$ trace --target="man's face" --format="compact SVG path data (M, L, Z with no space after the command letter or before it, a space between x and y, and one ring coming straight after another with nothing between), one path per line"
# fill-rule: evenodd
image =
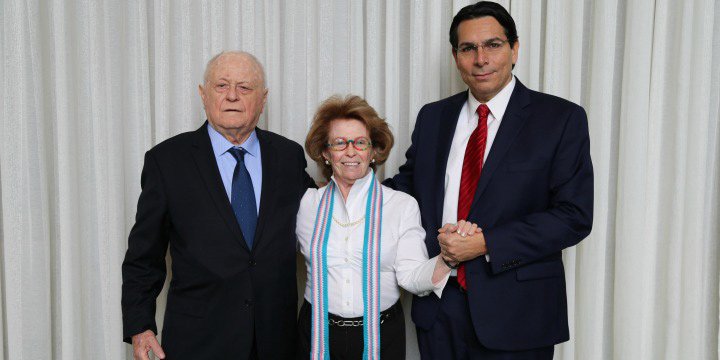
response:
M512 48L507 41L504 29L494 17L486 16L463 21L458 25L458 49L477 46L477 51L464 52L453 50L453 54L458 69L463 80L469 87L476 99L484 103L490 100L512 80L512 66L517 59L519 44L517 40Z
M230 135L236 140L244 141L243 137L250 134L255 127L263 110L267 96L267 92L262 83L260 70L257 64L249 57L237 54L228 54L220 57L211 67L207 81L204 85L199 86L199 91L208 120L216 130L227 137Z

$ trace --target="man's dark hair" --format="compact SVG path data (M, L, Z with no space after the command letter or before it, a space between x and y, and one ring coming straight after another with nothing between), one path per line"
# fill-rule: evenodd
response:
M458 30L459 24L463 21L489 16L495 18L504 29L510 47L513 47L518 38L516 26L512 17L504 7L496 3L488 1L481 1L475 4L469 5L461 9L454 17L449 32L451 45L453 49L457 49L458 45Z

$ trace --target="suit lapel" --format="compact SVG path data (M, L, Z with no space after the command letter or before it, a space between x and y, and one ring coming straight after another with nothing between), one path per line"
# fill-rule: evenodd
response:
M435 201L436 215L436 223L442 225L442 217L445 188L445 177L447 162L459 115L467 99L467 90L450 97L442 110L436 143L437 145L437 157L435 163L438 169L434 172L435 178L434 180L436 197Z
M516 79L516 84L507 107L506 111L494 140L489 154L483 168L473 200L469 217L474 216L473 211L477 206L479 199L485 190L490 180L497 169L508 150L524 125L529 115L528 111L525 109L530 103L528 90L520 81Z
M195 138L193 144L192 155L201 177L210 196L217 208L219 213L232 233L234 238L246 249L248 249L226 193L220 174L206 127L208 123L206 121L195 133Z
M267 136L266 132L256 127L256 132L260 145L262 160L262 183L260 204L258 220L255 236L253 243L253 249L257 248L261 241L262 237L261 235L268 221L267 219L273 214L270 214L272 207L272 199L275 194L277 187L276 183L280 177L281 172L279 167L277 150L272 144L271 138Z

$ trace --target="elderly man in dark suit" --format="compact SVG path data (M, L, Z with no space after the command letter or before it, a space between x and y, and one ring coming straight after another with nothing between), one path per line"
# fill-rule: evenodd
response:
M262 66L252 55L242 52L223 52L209 61L200 90L208 121L195 131L178 135L159 144L146 153L135 224L129 236L128 248L122 268L123 279L122 300L124 340L133 344L135 359L147 359L150 349L160 358L181 359L208 359L289 358L294 356L297 294L295 220L300 200L306 189L315 184L305 171L306 163L301 146L296 143L273 133L256 128L268 95ZM161 347L156 338L155 303L166 276L165 256L169 245L172 262L172 279L168 293Z
M417 327L420 351L423 359L552 359L555 344L569 339L564 270L560 250L577 244L591 231L593 204L593 176L586 114L580 106L557 97L529 90L511 74L517 59L519 44L514 21L508 12L498 4L484 1L464 8L454 17L450 30L452 52L458 69L469 90L423 107L418 115L406 161L396 176L386 181L387 185L414 195L420 205L422 221L428 235L426 243L430 257L440 254L453 266L457 266L457 276L450 276L441 296L415 297L411 314ZM465 220L477 224L480 230L472 235L457 233L455 223L466 229Z

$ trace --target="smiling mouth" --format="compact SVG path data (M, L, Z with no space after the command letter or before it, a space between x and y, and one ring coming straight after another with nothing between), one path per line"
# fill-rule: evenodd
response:
M343 162L342 164L346 166L355 166L359 165L359 162Z

